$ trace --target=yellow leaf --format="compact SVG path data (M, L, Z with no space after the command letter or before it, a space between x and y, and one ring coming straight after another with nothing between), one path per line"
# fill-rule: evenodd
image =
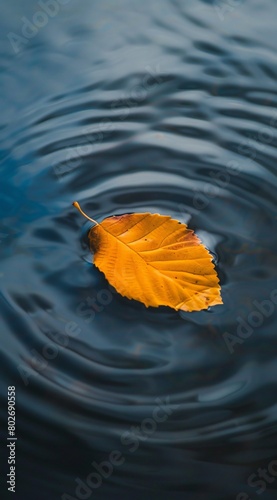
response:
M168 306L176 310L197 311L222 303L219 281L212 261L212 257L196 235L187 226L168 216L148 213L135 213L108 217L99 223L88 217L81 209L78 203L74 201L73 205L87 218L96 223L89 231L90 248L94 253L94 263L105 275L110 284L122 295L130 299L134 299L143 303L148 307Z

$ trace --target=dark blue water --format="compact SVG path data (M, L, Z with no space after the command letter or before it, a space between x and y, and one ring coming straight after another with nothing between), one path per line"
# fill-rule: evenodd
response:
M110 500L270 500L277 498L277 282L276 275L277 211L276 192L277 182L276 1L270 0L234 1L129 0L59 1L43 7L33 0L2 2L0 63L1 235L1 459L1 497L25 500L91 499ZM112 214L149 211L170 215L190 225L213 254L222 286L223 305L204 312L179 314L168 308L148 309L115 293L92 263L86 236L89 227L71 204L76 198L88 214L99 221ZM16 494L7 491L7 386L16 387Z

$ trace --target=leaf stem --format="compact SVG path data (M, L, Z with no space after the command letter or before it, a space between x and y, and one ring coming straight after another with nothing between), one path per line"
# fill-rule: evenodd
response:
M79 210L79 211L83 216L97 225L99 225L98 222L91 218L87 215L84 213L79 204L77 201L74 201L72 204L73 206Z

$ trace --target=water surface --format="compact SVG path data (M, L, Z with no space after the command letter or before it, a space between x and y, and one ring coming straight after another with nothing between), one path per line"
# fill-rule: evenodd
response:
M120 451L125 461L86 498L125 500L223 500L260 497L257 492L263 488L263 500L276 499L277 476L258 485L258 468L266 468L277 459L276 354L276 278L276 159L277 155L276 66L276 5L274 1L225 2L226 10L209 1L182 1L72 0L61 6L31 38L23 37L24 17L31 20L41 8L33 1L3 4L1 22L1 199L1 354L3 374L1 379L3 438L5 444L7 385L16 385L17 477L16 499L25 500L56 500L66 493L76 498L76 477L84 481L95 469L91 463L106 461L114 450ZM103 275L92 265L86 237L89 226L70 204L77 198L85 211L99 221L112 214L149 211L167 214L190 225L213 254L221 282L224 304L199 313L179 313L167 308L151 309L112 293ZM150 420L166 397L171 407L152 432ZM12 32L22 37L20 48L6 36ZM271 303L261 311L263 299Z

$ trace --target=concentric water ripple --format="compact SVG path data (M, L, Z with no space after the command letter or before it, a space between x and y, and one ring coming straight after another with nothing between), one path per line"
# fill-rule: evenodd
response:
M21 499L35 498L36 486L42 491L40 498L57 499L65 492L74 496L75 477L85 478L92 470L91 462L106 460L112 450L121 450L126 461L93 494L96 499L235 499L239 492L255 492L246 484L249 475L276 458L276 303L276 201L277 111L274 15L276 7L271 1L265 7L257 0L250 7L242 1L222 21L212 2L200 1L187 5L178 1L154 3L104 2L69 4L16 56L8 46L1 56L5 102L1 119L2 219L1 299L2 313L4 386L17 381L18 423ZM224 304L200 313L178 313L168 308L148 309L117 294L92 264L87 242L88 227L70 204L77 198L86 212L99 221L112 214L150 211L169 215L188 224L212 252L220 278ZM165 420L141 439L134 453L126 435L152 417L167 397L172 407ZM269 485L263 498L273 500L275 483ZM260 303L265 300L271 302L262 313ZM34 15L30 3L23 15ZM10 30L16 31L11 19L6 20ZM31 470L36 475L30 492Z

